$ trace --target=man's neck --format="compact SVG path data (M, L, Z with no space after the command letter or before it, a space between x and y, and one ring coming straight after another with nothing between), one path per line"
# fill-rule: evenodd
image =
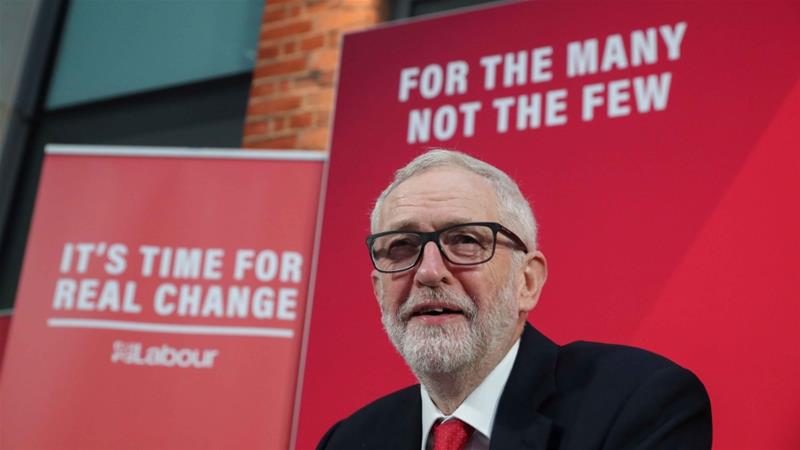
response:
M446 415L451 415L463 402L474 389L476 388L489 372L482 373L462 371L458 373L444 374L418 374L418 378L425 388L436 406Z

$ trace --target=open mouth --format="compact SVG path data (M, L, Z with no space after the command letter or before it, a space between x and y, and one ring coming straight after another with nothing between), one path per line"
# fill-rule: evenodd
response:
M454 307L440 306L423 306L418 308L412 313L412 317L422 316L423 317L433 317L445 315L455 315L453 314L463 315L464 313L462 310Z

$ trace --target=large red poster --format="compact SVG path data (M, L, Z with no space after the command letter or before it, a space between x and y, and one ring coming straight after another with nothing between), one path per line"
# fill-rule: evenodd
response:
M3 369L0 409L2 449L220 449L224 448L285 449L287 445L312 257L324 154L317 152L220 151L167 149L50 146L45 161Z
M550 263L550 277L530 322L560 343L583 339L639 345L663 354L696 372L708 387L712 402L716 449L797 449L800 445L796 424L800 403L800 350L797 323L800 311L796 256L800 248L800 214L796 206L800 183L800 5L796 2L571 2L539 1L508 4L351 34L344 41L318 272L296 448L311 449L326 429L367 402L415 381L384 335L369 278L371 267L363 239L369 232L367 212L396 169L427 148L441 146L466 151L495 164L516 178L531 200L541 224L541 246Z

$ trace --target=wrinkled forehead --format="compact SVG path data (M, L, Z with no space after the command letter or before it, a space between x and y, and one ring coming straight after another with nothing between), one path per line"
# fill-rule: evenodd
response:
M398 229L435 229L457 223L480 221L498 221L497 196L493 185L489 180L468 170L457 167L435 167L414 175L396 186L385 198L379 213L378 231Z

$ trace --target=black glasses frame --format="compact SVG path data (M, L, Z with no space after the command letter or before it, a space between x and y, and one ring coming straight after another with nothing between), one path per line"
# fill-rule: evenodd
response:
M370 235L365 239L373 266L378 271L384 273L396 273L408 270L416 266L421 259L424 249L428 242L434 242L443 258L451 264L464 266L477 265L485 263L492 259L495 253L497 242L497 234L502 233L512 240L524 253L528 254L528 249L526 245L519 236L507 228L500 224L495 222L468 222L449 226L442 229L430 232L409 231L397 230L382 232ZM487 258L479 262L461 263L452 261L442 247L439 238L441 234L453 229L465 226L485 226L491 229L493 233L493 243L491 252ZM376 239L386 235L397 234L400 233L418 235L421 240L419 253L413 263L407 267L395 270L385 270L378 267L373 255L372 246Z

